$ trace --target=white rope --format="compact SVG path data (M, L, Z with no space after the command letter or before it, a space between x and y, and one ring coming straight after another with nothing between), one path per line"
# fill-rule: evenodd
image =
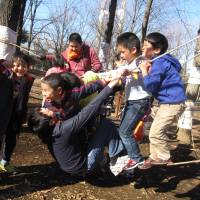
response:
M22 49L27 52L30 53L35 56L39 58L40 58L40 56L34 53L32 52L34 51L29 50L24 47L17 45L13 43L11 43L5 40L1 40L0 38L0 42L8 45L14 46L18 48Z
M199 54L197 54L192 57L188 59L184 62L181 64L183 65L189 61L193 59L198 56L200 56L200 51L196 52Z
M190 40L183 44L176 47L175 48L168 51L163 54L162 54L151 60L151 62L152 62L159 58L163 57L163 56L172 52L184 46L197 39L200 38L200 35L198 35L198 36Z
M151 60L151 62L152 62L159 58L163 57L163 56L172 52L184 46L197 39L200 38L200 35L198 35L198 36L190 40L183 44L176 47L175 48L168 51L163 54L162 54ZM2 40L0 40L1 43L3 43L17 47L22 49L27 52L32 54L37 57L40 58L40 56L34 53L32 52L34 51L28 50L25 48L9 42ZM195 57L197 56L196 54Z

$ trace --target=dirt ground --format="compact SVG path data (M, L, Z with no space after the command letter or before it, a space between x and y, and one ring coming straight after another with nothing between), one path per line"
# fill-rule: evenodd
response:
M96 174L92 174L84 179L70 176L61 171L49 153L45 145L44 146L36 135L32 134L26 126L25 126L18 140L17 147L15 151L11 162L17 167L18 173L14 175L5 174L0 174L0 200L8 199L23 200L95 200L119 200L148 199L153 200L172 199L189 199L196 200L200 199L200 163L166 167L154 167L146 171L135 170L134 176L131 178L120 176L115 177L109 172L97 172ZM169 142L172 152L173 160L177 162L180 161L197 160L199 156L200 138L200 111L196 111L193 129L193 133L195 146L195 150L181 148L177 150L175 147L177 144L173 137ZM39 89L35 88L30 102L34 105L38 104L41 99ZM147 157L149 149L149 143L146 138L140 145L141 151ZM168 134L174 133L175 128L172 128L172 131Z

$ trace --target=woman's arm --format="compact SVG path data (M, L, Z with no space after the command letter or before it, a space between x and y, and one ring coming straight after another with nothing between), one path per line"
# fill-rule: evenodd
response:
M103 89L95 99L94 99L75 116L65 121L60 123L55 126L53 135L60 135L60 133L62 133L66 135L66 137L69 137L69 135L75 134L79 132L97 112L99 108L103 102L112 92L113 91L113 87L117 84L119 79L116 79L116 80L109 83L108 86Z

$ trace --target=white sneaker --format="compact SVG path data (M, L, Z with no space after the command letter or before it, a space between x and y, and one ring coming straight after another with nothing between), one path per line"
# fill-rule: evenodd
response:
M122 156L117 158L116 161L114 161L110 162L110 169L112 173L116 176L123 171L124 167L126 166L129 159L128 155L124 156Z

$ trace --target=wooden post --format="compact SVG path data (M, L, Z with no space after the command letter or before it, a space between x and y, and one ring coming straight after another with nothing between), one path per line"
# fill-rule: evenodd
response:
M115 115L114 113L115 118L119 118L121 106L123 98L123 91L119 91L116 95L115 102Z

